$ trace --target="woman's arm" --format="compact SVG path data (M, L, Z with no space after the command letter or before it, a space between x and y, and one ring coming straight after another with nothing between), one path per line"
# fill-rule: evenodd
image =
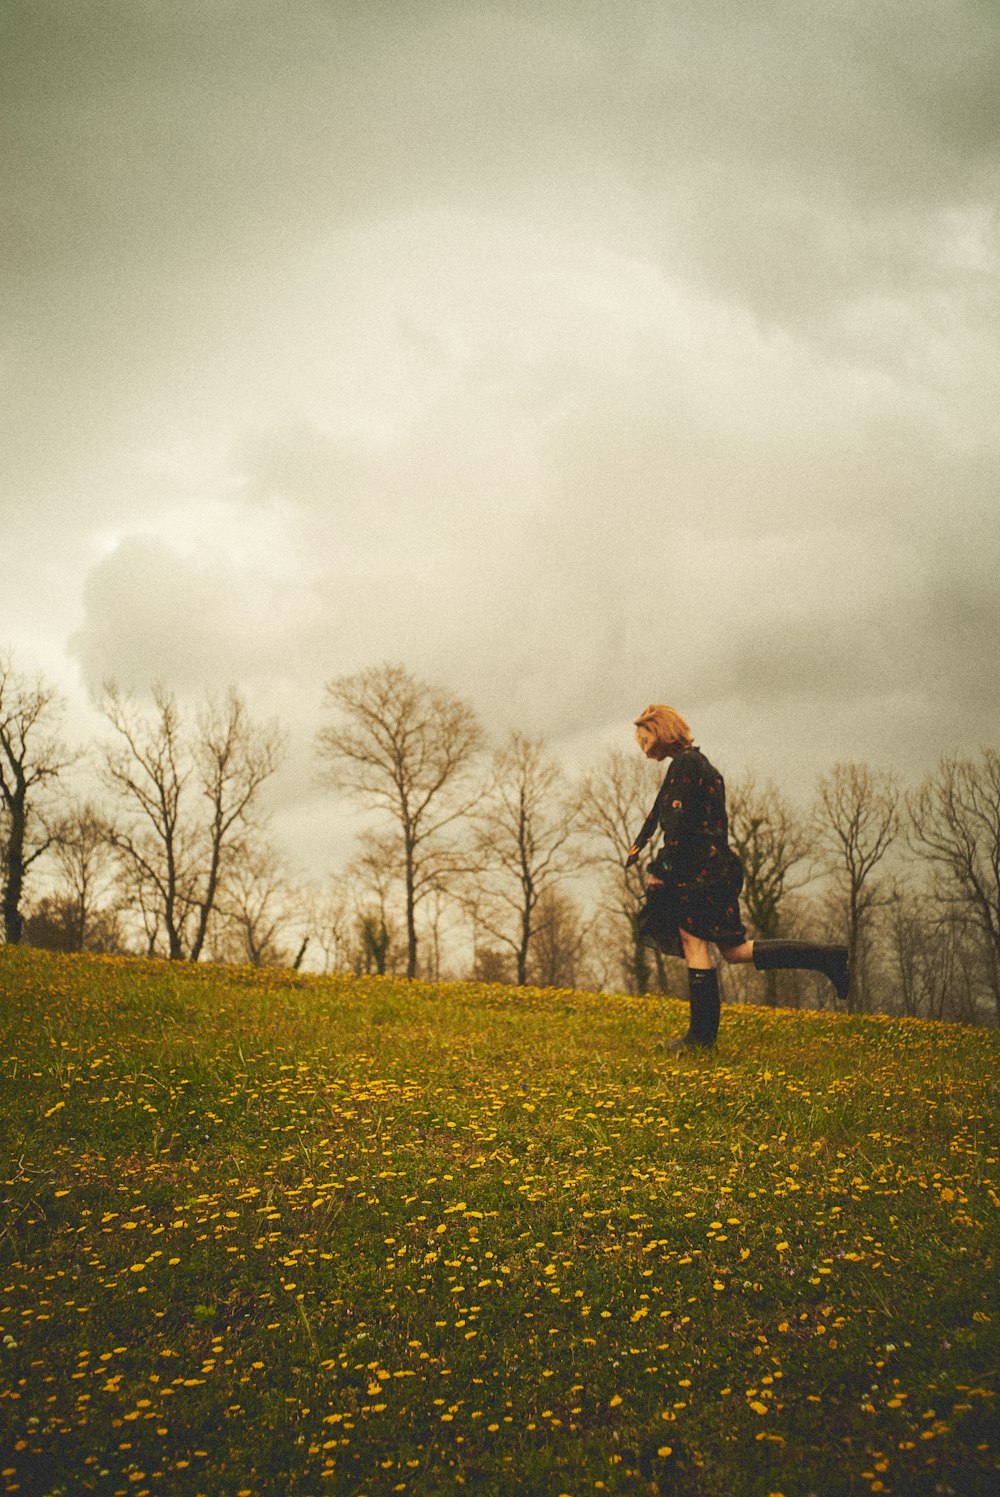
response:
M698 780L695 765L691 763L689 756L685 756L676 765L660 808L660 822L663 833L663 841L660 849L650 864L649 872L656 879L661 880L670 877L678 850L684 843L696 809Z

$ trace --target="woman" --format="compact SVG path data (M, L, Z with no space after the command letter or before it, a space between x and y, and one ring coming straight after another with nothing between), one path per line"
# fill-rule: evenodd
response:
M662 847L650 863L647 878L647 903L640 926L647 938L669 955L683 955L688 971L690 1022L687 1034L670 1048L714 1045L721 1017L718 978L708 945L715 943L728 963L753 963L758 970L793 968L821 971L832 980L841 1000L848 994L847 947L784 940L748 940L740 916L739 895L743 885L743 870L739 858L729 845L724 779L694 743L688 724L674 708L654 703L635 720L636 739L648 759L672 760L653 807L625 864L633 864L658 827L663 833Z

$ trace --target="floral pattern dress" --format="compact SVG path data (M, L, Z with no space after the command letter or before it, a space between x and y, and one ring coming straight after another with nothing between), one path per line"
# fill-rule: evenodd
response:
M661 847L649 865L649 872L663 880L663 891L653 891L660 906L656 924L663 931L684 928L694 936L724 947L738 945L747 939L740 912L739 897L744 878L742 863L729 844L724 779L697 746L679 752L673 759L657 799L659 825L663 835ZM670 954L680 954L679 937L669 942L656 940Z

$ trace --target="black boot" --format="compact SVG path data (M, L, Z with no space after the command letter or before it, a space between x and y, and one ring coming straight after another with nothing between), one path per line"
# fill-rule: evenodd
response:
M692 1048L710 1048L715 1044L720 1022L721 1007L717 972L713 969L702 969L688 968L688 977L690 1012L690 1022L688 1031L683 1037L673 1042L669 1048L674 1051Z
M841 1001L846 1000L849 982L848 952L846 946L787 940L753 940L753 963L757 970L798 969L819 971L831 980Z

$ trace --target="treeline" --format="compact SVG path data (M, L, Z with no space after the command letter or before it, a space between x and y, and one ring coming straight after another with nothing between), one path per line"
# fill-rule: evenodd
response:
M327 685L315 761L327 785L373 814L359 855L321 887L296 878L270 837L263 793L286 747L278 724L258 722L236 690L188 709L163 689L142 703L110 688L100 703L108 732L86 751L66 744L59 693L0 658L0 841L4 939L71 951L131 952L171 958L345 970L643 992L677 991L680 972L636 938L646 874L623 863L664 771L634 751L612 750L586 774L571 781L541 742L516 732L491 754L471 706L390 663L338 678ZM811 806L796 806L775 786L747 776L728 785L731 839L745 865L744 912L751 935L846 940L853 960L848 1008L996 1025L1000 1018L1000 754L986 746L973 758L944 758L919 786L904 789L893 774L858 763L838 764L819 780ZM828 985L811 974L726 969L729 1000L818 1007L830 1001ZM72 793L85 773L92 793Z

